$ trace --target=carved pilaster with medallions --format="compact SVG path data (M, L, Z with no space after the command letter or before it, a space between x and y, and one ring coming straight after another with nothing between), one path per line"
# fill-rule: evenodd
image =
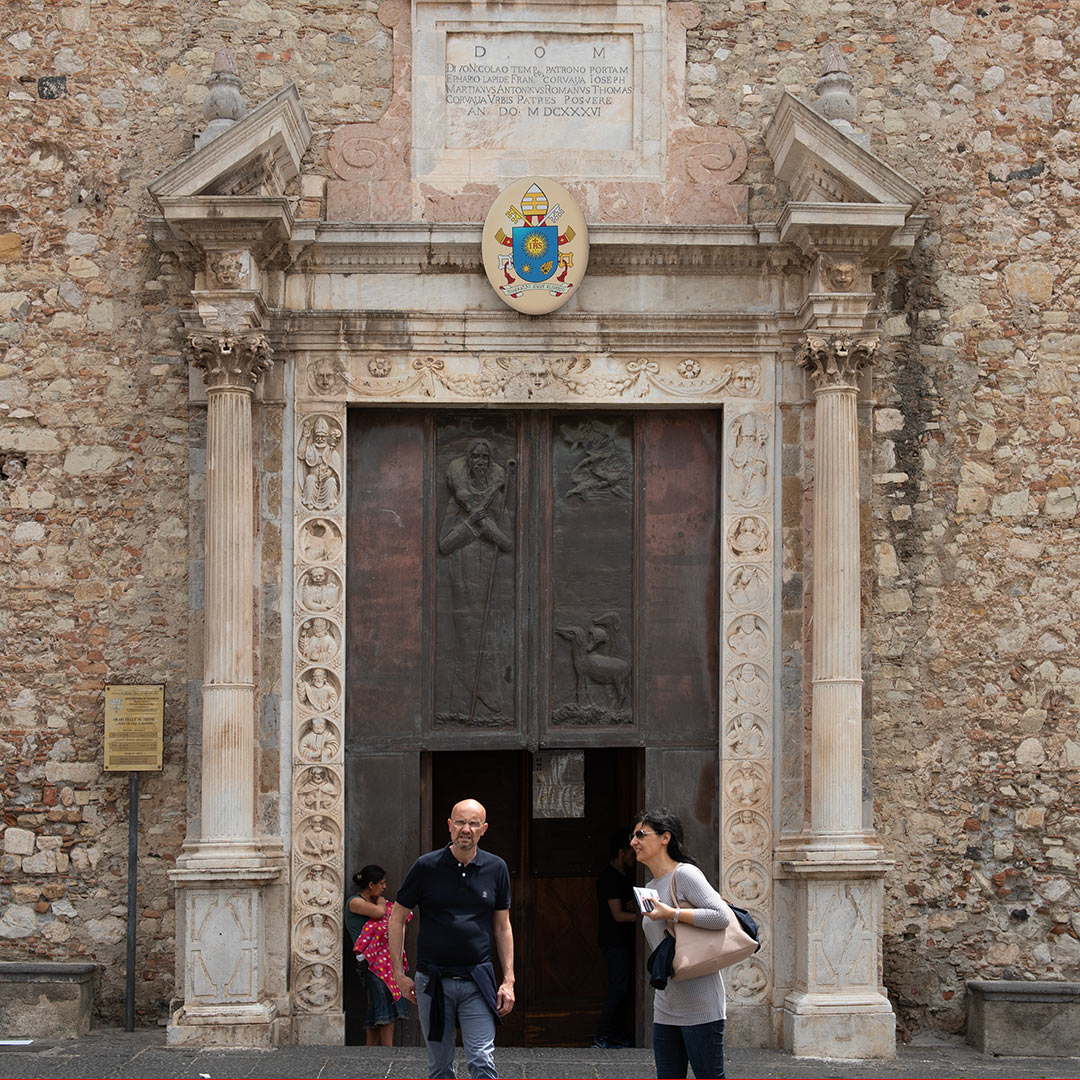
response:
M724 680L721 747L722 773L721 891L732 903L750 910L762 931L762 949L727 972L726 979L733 1004L756 1005L767 1002L772 980L771 921L772 917L773 687L773 558L772 501L774 477L772 405L733 408L724 426L723 619L722 648Z
M294 510L295 587L292 627L294 665L293 824L292 995L300 1042L320 1041L340 1020L342 1005L341 949L345 862L344 856L345 536L345 408L312 404L301 408L296 424Z

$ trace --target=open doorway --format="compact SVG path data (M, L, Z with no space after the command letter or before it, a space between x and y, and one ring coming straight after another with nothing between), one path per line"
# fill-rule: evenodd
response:
M517 1005L498 1033L497 1044L515 1046L589 1046L596 1030L606 986L606 966L597 944L596 880L607 864L609 841L615 830L628 830L643 794L644 751L634 747L531 752L514 750L446 752L428 754L432 846L442 843L447 834L446 820L454 803L464 797L478 798L487 808L489 827L482 846L507 861L511 878ZM626 1022L631 1032L639 1011L636 1000Z

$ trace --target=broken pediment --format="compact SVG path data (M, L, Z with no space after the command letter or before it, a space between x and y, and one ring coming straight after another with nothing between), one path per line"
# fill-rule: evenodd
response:
M894 169L867 150L857 141L786 90L764 133L764 141L773 160L776 177L789 185L793 201L905 205L909 213L922 201L923 193Z
M910 251L925 219L913 213L924 196L920 190L835 124L786 91L764 133L764 141L774 163L776 177L787 184L792 195L778 219L779 238L808 252L843 251L869 258L872 263L887 262Z
M167 200L203 196L281 196L289 182L299 174L301 159L312 138L312 130L294 84L290 84L156 179L147 188L162 209Z

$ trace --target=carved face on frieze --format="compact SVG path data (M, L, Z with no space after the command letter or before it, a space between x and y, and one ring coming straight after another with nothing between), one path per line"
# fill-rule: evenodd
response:
M844 292L852 290L856 283L858 275L858 266L856 262L848 260L840 260L838 261L830 261L825 264L825 273L828 281L834 290Z

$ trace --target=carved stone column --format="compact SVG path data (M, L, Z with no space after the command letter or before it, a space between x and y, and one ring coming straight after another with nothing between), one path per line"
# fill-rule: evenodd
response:
M257 838L255 824L255 710L253 606L254 492L252 437L252 399L257 380L271 365L269 343L260 332L233 333L221 330L193 333L188 339L193 364L203 370L208 396L206 477L205 640L201 773L201 824L198 839L186 841L173 876L182 902L184 966L184 1005L172 1018L167 1037L171 1044L271 1046L277 1042L276 1007L264 998L264 888L282 876L284 861L280 840Z
M797 858L783 863L784 872L797 880L796 988L784 1001L784 1045L797 1055L845 1058L891 1057L895 1055L895 1019L881 983L882 878L888 867L862 822L862 708L857 397L859 372L871 363L877 344L873 337L853 338L838 333L829 337L810 335L799 350L796 360L810 374L815 396L813 587L813 655L810 826L800 839Z

